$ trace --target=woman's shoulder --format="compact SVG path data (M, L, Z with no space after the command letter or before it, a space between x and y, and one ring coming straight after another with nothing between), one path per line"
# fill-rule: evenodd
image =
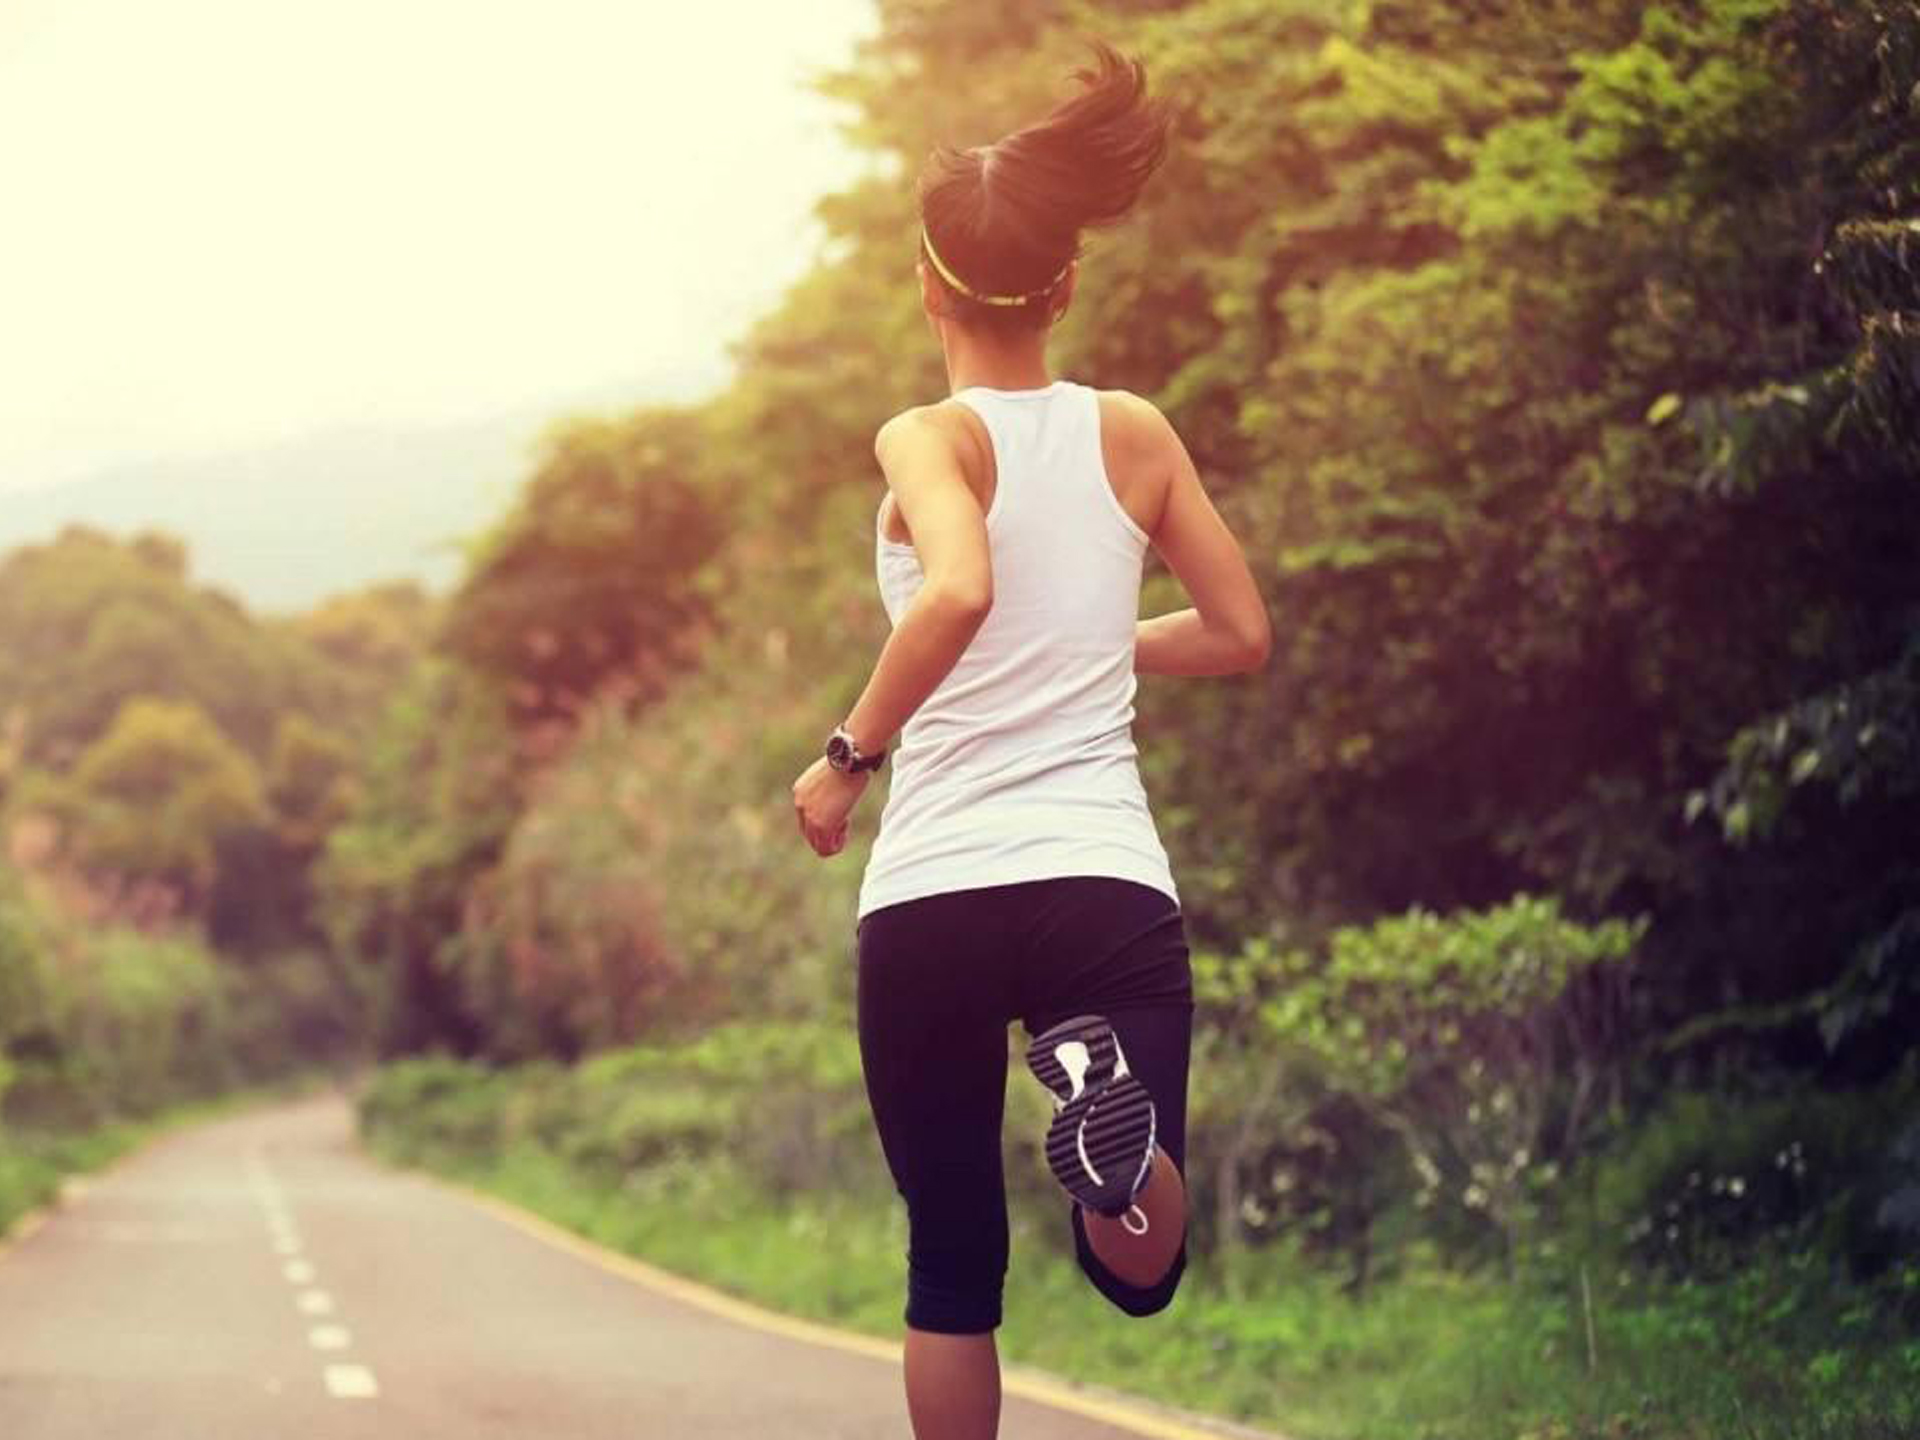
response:
M1100 409L1103 429L1109 429L1119 436L1150 443L1158 442L1171 432L1171 426L1161 410L1150 400L1134 392L1123 389L1094 389Z
M1161 410L1149 399L1124 389L1099 389L1094 392L1098 401L1102 447L1110 463L1155 467L1169 458L1179 443L1176 432Z
M890 445L921 443L943 438L953 441L963 438L968 429L967 420L971 413L964 404L950 398L939 401L910 406L896 413L881 424L875 433L875 448L877 455Z
M905 457L913 453L947 453L971 474L979 465L986 436L983 423L975 412L957 399L947 398L935 402L907 407L883 422L875 433L874 454L884 469L891 456Z

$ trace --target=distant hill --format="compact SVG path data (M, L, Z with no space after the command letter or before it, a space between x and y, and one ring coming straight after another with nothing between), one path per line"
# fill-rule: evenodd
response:
M32 489L0 491L0 554L26 543L49 539L67 523L84 522L119 535L157 526L186 540L195 578L230 590L253 611L286 612L305 608L327 595L375 580L412 577L437 590L448 586L460 569L460 542L498 518L532 468L535 438L564 410L542 409L451 426L336 428L229 454L119 466L91 476Z

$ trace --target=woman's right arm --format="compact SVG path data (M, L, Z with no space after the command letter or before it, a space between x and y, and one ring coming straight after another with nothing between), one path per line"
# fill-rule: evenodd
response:
M1192 607L1137 622L1135 666L1136 673L1193 676L1221 675L1256 670L1265 664L1271 648L1271 622L1239 543L1213 505L1180 438L1158 410L1145 400L1130 404L1144 462L1164 475L1164 504L1149 539L1195 603Z

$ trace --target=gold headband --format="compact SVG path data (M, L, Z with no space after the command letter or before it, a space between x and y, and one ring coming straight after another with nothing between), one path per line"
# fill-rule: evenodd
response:
M975 290L959 278L940 257L934 247L929 234L923 225L921 236L922 245L935 270L948 285L961 295L978 303L999 307L1022 306L1046 295L1058 286L1072 268L1072 259L1051 279L1044 286L1032 291L1014 295L987 294Z

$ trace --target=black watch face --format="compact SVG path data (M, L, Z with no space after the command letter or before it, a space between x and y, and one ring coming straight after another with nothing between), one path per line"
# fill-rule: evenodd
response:
M844 771L848 766L851 758L851 745L845 737L835 733L828 740L826 753L830 766Z

